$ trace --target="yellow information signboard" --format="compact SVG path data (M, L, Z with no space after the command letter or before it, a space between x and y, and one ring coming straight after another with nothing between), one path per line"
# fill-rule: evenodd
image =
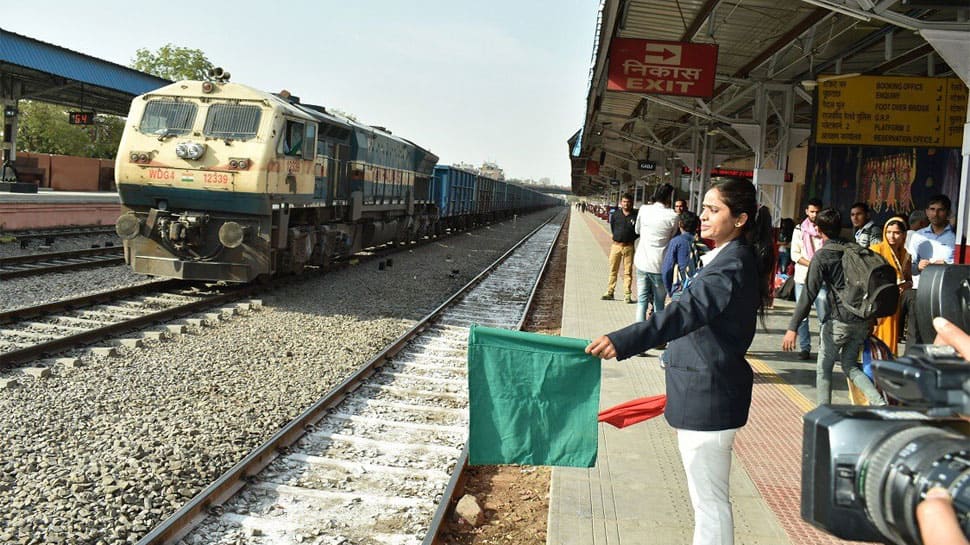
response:
M818 90L815 139L818 144L893 146L960 147L967 113L968 87L958 78L940 78L861 76L825 81L823 75Z

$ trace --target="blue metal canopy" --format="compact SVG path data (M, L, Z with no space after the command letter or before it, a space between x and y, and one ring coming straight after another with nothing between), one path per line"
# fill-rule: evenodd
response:
M167 80L120 65L21 35L0 28L0 76L3 80L3 93L6 98L17 98L32 99L97 110L101 112L125 115L133 97L171 83Z

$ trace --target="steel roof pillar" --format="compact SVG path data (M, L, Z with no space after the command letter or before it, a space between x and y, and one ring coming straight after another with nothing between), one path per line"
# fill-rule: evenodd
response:
M19 100L22 95L22 83L7 77L0 81L0 106L2 106L2 139L0 145L0 181L11 182L18 182L16 173L12 166L16 159L17 139L19 115Z
M966 85L970 86L970 31L922 30L920 33L954 72ZM960 263L970 262L970 248L968 248L968 228L970 228L970 198L968 194L970 190L970 110L964 126L960 187L958 192L956 237L957 243L955 262Z
M696 212L699 216L702 212L703 196L710 185L710 173L714 159L714 148L713 135L709 134L706 129L701 132L701 149L700 174L697 187L698 195L696 206Z
M970 247L968 247L968 228L970 228L970 112L968 112L968 119L964 126L963 141L961 152L962 156L960 187L958 193L956 225L956 239L958 247L954 257L956 263L970 263Z

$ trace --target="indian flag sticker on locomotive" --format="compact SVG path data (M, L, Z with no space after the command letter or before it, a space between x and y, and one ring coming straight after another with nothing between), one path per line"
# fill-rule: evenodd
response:
M191 173L187 173L183 172L181 176L180 181L185 182L194 182L195 180L194 175Z

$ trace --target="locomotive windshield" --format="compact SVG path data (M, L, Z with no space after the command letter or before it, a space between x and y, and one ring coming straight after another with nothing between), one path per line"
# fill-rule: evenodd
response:
M139 131L146 134L161 135L179 135L188 133L191 129L196 116L197 106L193 103L170 100L152 100L147 104L139 127Z
M204 127L204 134L209 137L225 139L245 140L256 136L261 116L260 107L253 105L221 104L213 104L209 108Z

